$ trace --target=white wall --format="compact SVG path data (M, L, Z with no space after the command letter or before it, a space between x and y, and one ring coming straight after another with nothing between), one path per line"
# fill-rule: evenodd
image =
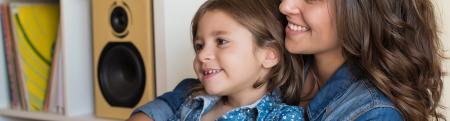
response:
M157 95L160 95L167 91L172 90L182 79L192 77L190 78L196 77L193 70L192 61L194 56L194 52L192 48L190 30L190 23L193 16L197 9L205 0L155 0L154 2L155 38L156 72L157 84Z
M440 28L439 28L442 33L440 35L445 52L445 57L450 57L450 40L449 42L450 36L450 8L447 6L450 5L450 1L448 0L434 0L436 13L439 18ZM448 73L444 78L444 90L441 102L444 106L449 107L450 107L450 79L450 60L445 60L443 66L444 70ZM450 119L450 111L448 107L447 110L442 111L447 118L448 119Z

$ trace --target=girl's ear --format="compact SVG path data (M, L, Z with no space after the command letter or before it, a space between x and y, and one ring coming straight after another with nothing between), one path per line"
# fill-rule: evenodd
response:
M264 58L262 62L262 66L265 68L271 68L278 64L280 59L280 55L278 51L277 50L273 48L268 47L264 49Z

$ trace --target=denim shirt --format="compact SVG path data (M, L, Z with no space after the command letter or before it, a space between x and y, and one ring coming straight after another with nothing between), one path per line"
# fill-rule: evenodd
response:
M251 121L255 120L260 121L303 121L303 109L297 106L290 106L285 104L281 102L280 98L279 93L273 92L275 93L269 93L264 96L253 104L248 105L235 108L228 112L223 115L216 120L221 121ZM168 121L201 121L201 116L209 112L212 107L219 101L221 97L215 96L205 95L203 96L198 96L193 99L189 99L185 101L175 115Z
M306 109L307 117L312 121L365 121L369 120L382 121L402 121L404 120L400 112L388 98L377 88L368 81L355 79L352 75L347 64L343 64L333 75L320 89L316 96L311 100Z
M311 121L337 121L335 120L344 121L350 120L361 121L371 120L380 121L400 121L404 120L400 112L393 104L383 93L367 80L362 80L354 79L350 72L349 68L347 64L343 64L321 88L314 98L309 103L305 110L307 118ZM185 79L172 92L168 92L149 103L135 110L135 112L143 112L156 121L165 121L175 114L174 108L175 109L179 108L183 101L187 98L185 90L190 85L200 82L198 80L192 79Z

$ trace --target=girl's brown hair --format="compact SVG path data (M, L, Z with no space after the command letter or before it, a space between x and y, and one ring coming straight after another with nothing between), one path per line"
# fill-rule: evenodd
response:
M336 0L337 27L338 37L343 45L343 54L350 66L356 68L353 72L362 79L368 79L391 100L400 111L406 120L412 120L423 121L443 118L443 115L437 112L442 91L443 83L442 79L443 73L441 66L441 62L443 58L443 53L438 35L437 25L433 6L431 0Z
M278 6L280 1L276 0L208 0L198 9L192 21L192 36L194 41L197 33L198 23L205 13L212 11L221 11L232 17L232 18L251 32L258 47L268 48L273 48L278 51L279 63L270 70L266 77L262 79L257 81L252 87L257 88L262 85L267 84L268 92L278 88L286 82L290 77L293 73L285 72L290 69L286 69L287 66L292 65L293 62L289 60L290 56L287 53L283 46L282 42L284 39L284 35L282 23L279 18L282 17L278 10ZM192 90L195 93L203 90L203 86L199 85Z

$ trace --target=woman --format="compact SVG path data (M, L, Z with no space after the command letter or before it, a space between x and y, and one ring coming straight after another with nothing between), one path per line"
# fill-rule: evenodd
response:
M443 82L441 65L442 53L440 42L437 33L437 28L433 6L430 0L283 0L279 7L281 13L285 15L287 20L285 46L290 53L297 54L302 57L304 61L299 61L298 65L293 65L291 69L295 72L300 68L304 72L298 74L300 79L292 79L282 88L285 102L289 104L305 106L306 110L306 118L310 120L416 120L420 121L444 118L437 110L441 96ZM188 80L181 83L173 92L167 93L139 110L157 120L162 119L164 115L171 115L170 110L178 108L180 103L176 100L185 100L183 90L198 81ZM147 117L142 113L138 113L131 118ZM166 108L156 109L156 106L169 106ZM162 115L155 114L162 112L167 113Z

